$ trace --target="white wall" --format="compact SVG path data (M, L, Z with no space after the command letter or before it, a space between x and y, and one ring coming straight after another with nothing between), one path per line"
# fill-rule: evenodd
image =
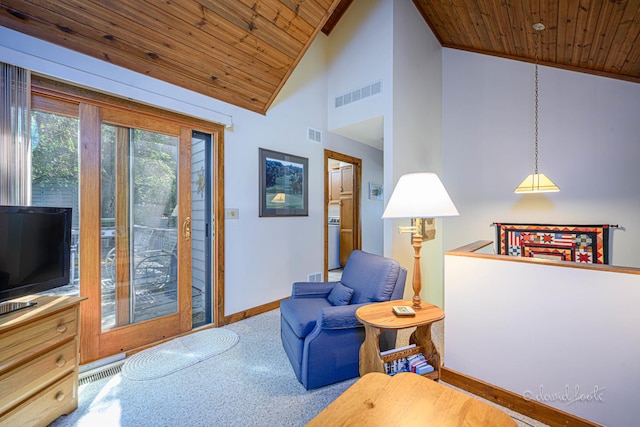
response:
M368 147L368 161L363 162L362 172L361 211L360 211L362 226L362 250L381 255L383 254L383 231L382 216L384 208L384 201L369 198L369 183L379 184L383 184L383 151L366 146L364 147ZM343 152L345 145L341 144L334 150Z
M327 131L327 76L323 71L326 67L327 38L320 34L288 81L266 116L246 111L224 103L50 44L0 26L0 61L32 69L40 73L192 116L231 125L225 132L225 207L239 209L239 220L225 220L225 311L227 315L274 301L289 295L292 281L306 280L308 274L322 271L324 263L323 229L324 178L323 149L330 149L363 159L363 180L381 180L382 155L380 151ZM258 147L267 148L309 158L309 217L258 218ZM379 250L382 244L375 233L366 233L370 226L379 227L379 216L374 220L363 214L363 245L366 249ZM307 126L321 129L326 142L322 145L305 140Z
M354 2L343 16L328 38L327 57L327 126L333 134L349 135L356 124L363 126L376 126L390 105L391 83L391 45L389 12L391 3L387 0L370 0L365 2ZM361 212L362 224L362 250L383 255L383 223L381 218L385 202L368 199L369 183L383 184L383 159L382 151L376 149L376 160L363 165L362 172ZM335 109L335 97L368 85L377 81L382 81L382 93ZM342 146L336 146L335 152L345 153Z
M388 111L391 101L392 77L392 41L391 0L369 0L362 2L353 2L331 33L328 54L328 129L340 133L342 128L374 118L384 116ZM382 81L382 93L335 109L334 101L336 97L368 85L380 80Z
M442 120L442 71L441 46L411 1L395 0L393 11L393 109L385 124L389 123L391 138L385 141L385 194L387 202L400 175L413 172L433 172L441 174ZM442 237L441 220L437 220L436 239L423 244L421 255L422 289L421 293L423 300L442 306ZM412 295L411 282L414 251L411 246L411 234L398 234L397 225L410 225L409 220L387 220L385 232L385 250L387 255L397 259L408 269L407 295Z
M534 101L533 64L448 49L443 49L443 171L445 184L461 215L445 223L445 249L451 249L481 239L495 239L494 222L509 222L575 224L618 224L622 228L612 231L611 264L640 267L636 241L640 238L640 169L637 165L640 157L640 119L640 85L622 81L540 66L539 125L539 168L560 187L561 192L538 195L515 195L512 190L533 170Z
M524 397L610 427L636 425L640 415L640 408L637 403L637 387L640 380L640 366L637 362L640 346L637 329L640 319L637 303L640 299L640 274L609 272L546 265L542 263L508 262L499 260L445 255L445 365L451 369L500 387Z

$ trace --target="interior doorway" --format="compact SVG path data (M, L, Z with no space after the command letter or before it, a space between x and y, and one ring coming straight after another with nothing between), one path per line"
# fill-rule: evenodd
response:
M326 280L333 280L341 276L341 272L352 250L361 249L361 229L360 210L361 176L362 160L341 153L325 150L325 239L324 245L325 249L324 276ZM330 272L339 273L330 279Z

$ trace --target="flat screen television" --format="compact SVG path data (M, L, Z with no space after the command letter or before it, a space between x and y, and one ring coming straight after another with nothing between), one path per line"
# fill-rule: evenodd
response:
M69 283L70 276L72 209L59 207L13 206L0 206L0 302L49 290Z

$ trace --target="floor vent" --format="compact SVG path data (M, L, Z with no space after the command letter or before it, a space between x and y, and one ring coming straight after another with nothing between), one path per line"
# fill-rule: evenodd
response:
M312 142L318 143L322 143L322 133L320 130L309 127L307 129L307 139Z
M335 98L335 104L334 102L335 109L363 99L367 98L371 96L376 95L382 92L382 82L381 80L347 93L342 95Z
M122 371L122 367L124 363L124 360L117 362L94 369L80 374L79 377L79 385L83 385L116 375Z
M316 272L318 273L314 273L308 274L307 279L308 282L321 282L322 280L322 273L320 272Z

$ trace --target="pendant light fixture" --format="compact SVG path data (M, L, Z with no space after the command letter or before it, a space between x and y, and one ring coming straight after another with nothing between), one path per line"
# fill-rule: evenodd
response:
M539 32L545 29L544 23L537 23L532 26L536 32L535 35L535 140L535 165L534 174L528 175L525 179L513 192L518 193L558 192L560 190L545 174L539 173L538 166L538 102L539 92L538 88L539 84L538 74L539 36Z

